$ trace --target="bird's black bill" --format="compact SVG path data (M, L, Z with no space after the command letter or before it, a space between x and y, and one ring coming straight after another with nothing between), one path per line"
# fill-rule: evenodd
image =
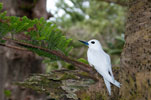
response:
M87 42L80 40L79 41L86 45L89 45L88 42Z

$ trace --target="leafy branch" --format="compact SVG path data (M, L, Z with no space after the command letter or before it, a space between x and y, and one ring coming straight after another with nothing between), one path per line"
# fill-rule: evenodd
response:
M75 66L80 69L93 75L93 69L87 65L78 61L72 59L68 57L68 53L69 53L72 47L68 45L71 41L71 39L66 39L66 38L57 27L56 25L50 22L47 22L43 19L45 18L31 20L26 17L21 17L23 18L12 16L6 16L6 12L2 12L4 13L0 13L0 45L15 49L26 50L17 46L13 46L11 45L5 44L6 41L10 41L14 43L24 47L31 51L32 51L42 56L50 58L50 60L60 60L60 59ZM16 35L19 35L17 34L22 34L28 38L24 40L22 39L17 39ZM6 38L6 37L9 33L11 36L11 38ZM0 4L0 9L2 9L2 4ZM93 77L94 79L94 76Z
M78 68L82 70L91 74L91 78L95 80L97 80L95 76L94 75L95 72L92 67L88 66L88 65L78 61L72 59L66 56L62 53L58 51L54 50L50 50L39 46L37 46L30 44L21 42L17 40L13 40L9 38L4 37L3 40L5 40L9 41L14 42L14 43L29 49L33 51L36 49L36 50L40 50L42 52L46 52L50 54L52 54L58 57L62 60L73 65ZM12 46L5 44L1 43L0 45L5 46L11 48L23 50L27 50L26 49L20 48L16 46Z

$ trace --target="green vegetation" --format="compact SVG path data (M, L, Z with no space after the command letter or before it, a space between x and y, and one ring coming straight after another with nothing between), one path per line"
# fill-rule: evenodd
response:
M0 38L1 42L4 42L2 38L9 34L10 34L11 38L15 40L18 39L14 36L20 33L21 34L25 36L25 34L27 39L23 40L19 40L20 41L22 42L31 44L37 46L41 46L41 47L53 50L56 50L61 52L65 54L65 55L69 55L68 54L72 47L68 45L71 41L71 39L67 39L57 27L56 25L50 22L47 22L43 19L45 18L31 20L29 19L25 16L21 18L20 17L10 16L6 16L6 12L2 12L4 13L0 13ZM41 56L47 57L50 58L51 61L58 60L60 60L56 56L49 54L46 52L37 49L31 48L27 48L33 51ZM2 8L2 4L0 4L1 10Z
M5 90L4 93L6 97L10 97L12 95L10 90Z

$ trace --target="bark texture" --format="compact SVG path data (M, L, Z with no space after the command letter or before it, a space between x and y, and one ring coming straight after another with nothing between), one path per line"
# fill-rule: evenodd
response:
M41 73L44 71L44 67L42 64L42 58L38 56L31 52L21 51L8 48L0 47L0 100L4 100L8 99L15 100L40 100L45 98L45 95L42 94L40 95L37 93L29 89L24 89L17 87L19 86L14 85L14 82L18 81L22 81L30 75L34 73ZM46 12L46 0L0 0L3 4L3 10L7 11L7 15L10 16L20 16L18 17L26 16L31 19L36 18L45 17L43 18L47 19L52 16L51 14ZM4 89L7 90L11 91L9 96L4 95ZM22 39L27 39L23 36L25 35L20 35L15 37ZM13 45L15 45L12 43L8 43Z
M0 100L4 100L4 85L6 77L5 78L6 74L6 68L2 67L5 66L6 66L6 63L4 63L5 58L4 53L5 55L5 51L3 49L5 48L0 47L0 56L1 54L0 61ZM3 65L4 66L2 66L2 65Z
M129 4L128 16L126 26L125 40L126 42L121 57L121 67L123 68L122 73L124 73L121 80L122 82L122 87L120 92L121 96L124 100L151 100L151 1L149 0L130 0Z

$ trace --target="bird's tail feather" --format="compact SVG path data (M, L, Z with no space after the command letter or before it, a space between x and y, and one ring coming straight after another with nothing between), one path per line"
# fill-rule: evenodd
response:
M112 77L108 74L104 74L106 73L102 74L102 75L106 80L110 82L116 86L120 88L120 84L121 85L118 81L112 79Z
M120 88L120 84L121 85L118 81L115 80L113 84L119 88Z
M111 86L109 81L107 81L104 77L104 81L106 85L107 89L109 93L110 96L111 94Z

